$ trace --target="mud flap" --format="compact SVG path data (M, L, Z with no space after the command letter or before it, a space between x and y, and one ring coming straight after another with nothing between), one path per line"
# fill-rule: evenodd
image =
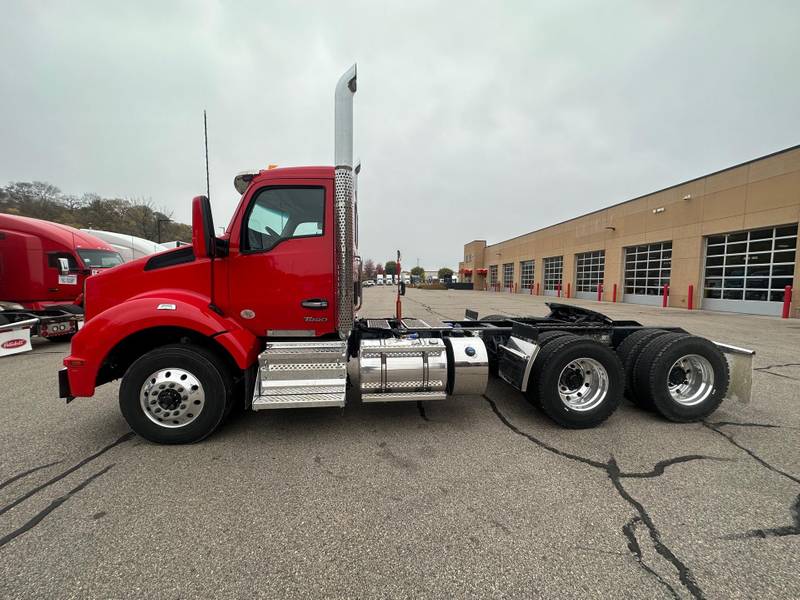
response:
M499 376L513 387L522 392L527 391L532 367L540 348L537 344L525 339L519 338L512 335L506 343L498 346L498 359L499 363L498 372Z
M744 404L749 403L751 398L752 384L753 359L755 351L734 346L718 342L713 342L724 354L728 362L730 373L730 380L728 392L726 397Z

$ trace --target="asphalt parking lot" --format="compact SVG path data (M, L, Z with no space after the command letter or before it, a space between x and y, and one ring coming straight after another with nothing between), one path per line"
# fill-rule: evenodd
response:
M0 598L476 597L659 598L800 598L800 324L796 321L660 308L578 302L613 316L637 319L648 325L679 325L698 334L756 350L753 400L748 406L727 400L706 423L676 425L626 404L600 428L582 431L560 430L504 383L492 380L485 397L465 397L423 405L352 405L344 410L269 411L238 416L208 440L193 446L166 447L149 444L130 433L116 406L117 384L105 385L94 399L79 399L68 406L57 399L56 372L68 346L39 342L34 352L0 360ZM408 289L403 313L414 316L461 317L465 306L487 313L545 314L544 298L521 295ZM367 289L363 315L392 314L395 300L390 289Z

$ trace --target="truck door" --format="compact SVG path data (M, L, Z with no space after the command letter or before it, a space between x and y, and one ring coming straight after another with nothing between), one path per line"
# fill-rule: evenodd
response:
M328 180L306 180L290 179L285 185L279 180L252 191L237 229L232 231L231 250L228 260L229 300L231 311L243 325L259 336L316 337L336 331L332 203L332 182Z

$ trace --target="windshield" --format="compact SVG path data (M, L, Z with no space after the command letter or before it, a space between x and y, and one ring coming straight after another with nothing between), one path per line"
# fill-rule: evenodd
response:
M77 249L77 252L87 268L107 268L116 266L123 263L123 259L118 252L92 249Z

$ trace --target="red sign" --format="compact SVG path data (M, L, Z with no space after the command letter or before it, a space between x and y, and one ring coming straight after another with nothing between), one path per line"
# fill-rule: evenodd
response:
M27 344L27 340L18 338L16 339L12 339L5 342L0 346L4 349L12 349L17 348L23 346Z

